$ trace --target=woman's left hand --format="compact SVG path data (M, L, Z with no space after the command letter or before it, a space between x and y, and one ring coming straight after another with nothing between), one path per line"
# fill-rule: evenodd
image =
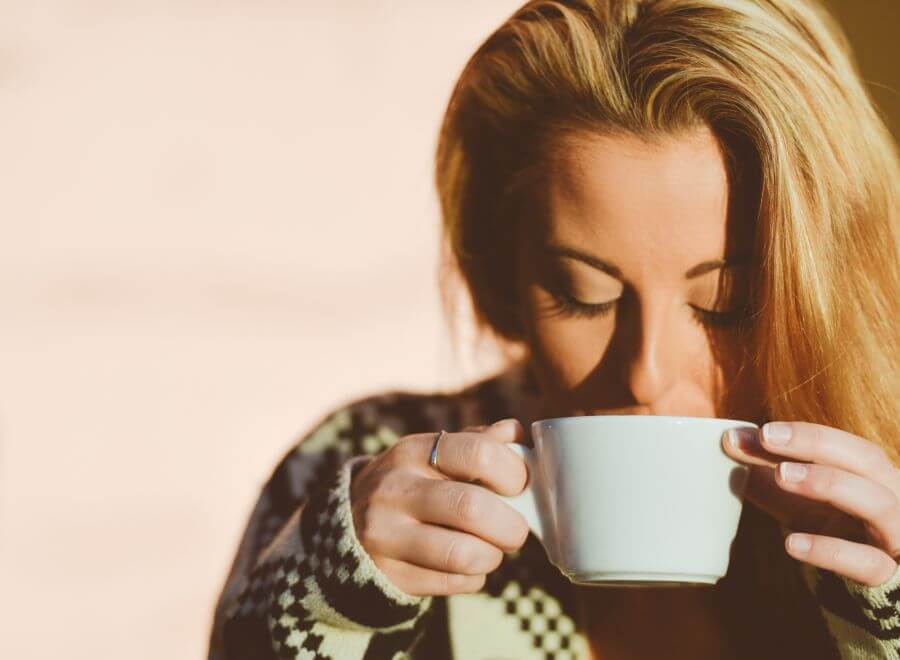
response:
M871 441L831 427L805 422L769 422L759 431L752 428L732 429L723 436L722 447L731 458L751 466L745 498L773 516L791 531L800 530L806 533L790 533L786 540L786 551L794 558L837 573L868 586L880 586L895 574L900 556L900 472L883 449Z

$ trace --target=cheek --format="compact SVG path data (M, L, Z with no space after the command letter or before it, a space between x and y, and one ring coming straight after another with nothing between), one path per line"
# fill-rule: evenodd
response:
M534 334L532 348L552 374L560 387L573 388L584 381L603 359L608 349L614 329L612 321L599 319L561 319L557 320L545 319L534 320L533 330Z
M529 350L536 360L541 371L550 378L554 389L571 389L583 381L602 359L608 348L614 329L613 317L588 319L581 319L561 316L556 308L552 298L538 287L533 287L526 298L525 315L526 338Z

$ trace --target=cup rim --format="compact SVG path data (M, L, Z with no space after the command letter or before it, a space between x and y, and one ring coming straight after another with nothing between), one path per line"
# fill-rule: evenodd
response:
M531 424L532 430L542 424L553 422L580 423L580 420L594 420L599 418L621 420L648 419L657 420L670 423L681 422L685 422L728 423L747 426L759 429L758 425L752 422L745 420L739 420L727 418L709 417L683 416L657 415L580 415L576 416L570 416L556 417L533 421Z

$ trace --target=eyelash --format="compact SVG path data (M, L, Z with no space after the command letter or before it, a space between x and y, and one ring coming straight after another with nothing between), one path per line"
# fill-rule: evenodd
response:
M601 316L608 313L616 306L617 300L604 303L589 304L580 302L564 292L551 292L557 306L563 315L578 318L592 318ZM724 327L738 325L747 319L744 310L739 309L726 312L715 312L690 305L694 319L699 323L716 327Z
M695 307L691 304L692 314L697 321L703 324L716 327L738 326L748 320L745 311L741 309L731 310L727 312L714 312Z
M609 312L615 307L617 301L613 300L605 303L591 304L580 302L567 294L562 292L551 292L558 309L566 316L581 318L591 318L600 316Z

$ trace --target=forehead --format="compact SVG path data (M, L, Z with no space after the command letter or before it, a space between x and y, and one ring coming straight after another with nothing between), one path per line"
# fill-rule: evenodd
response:
M623 269L654 259L682 270L703 258L722 257L725 249L729 191L725 158L718 141L709 129L703 128L650 141L631 135L585 135L567 138L557 151L546 180L546 230L550 240L585 248L623 265Z

